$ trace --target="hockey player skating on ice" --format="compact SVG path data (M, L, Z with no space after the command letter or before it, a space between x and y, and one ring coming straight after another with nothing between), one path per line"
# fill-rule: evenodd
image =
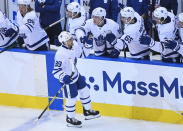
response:
M92 111L91 105L91 101L89 89L86 83L85 77L80 74L76 68L77 58L81 58L84 57L82 49L75 40L73 40L72 36L69 32L63 31L58 37L58 38L62 45L59 47L56 53L55 58L55 62L53 72L52 72L55 78L56 78L60 81L62 85L66 85L64 88L64 92L66 99L65 107L67 116L66 117L66 121L68 126L72 126L81 127L82 123L82 122L76 119L75 116L75 106L78 94L79 94L80 99L83 106L83 112L86 120L96 118L100 116L99 111L93 110Z
M112 52L112 53L114 56L118 56L120 53L120 51L128 46L130 53L132 57L132 58L144 60L149 60L149 52L150 54L149 47L147 46L145 47L140 44L139 39L142 35L146 33L144 27L144 23L142 17L137 13L133 10L134 9L130 7L126 7L120 11L121 19L121 21L125 24L124 27L124 33L121 38L116 41L118 42L114 45L115 49Z
M14 43L18 37L19 27L14 24L0 11L0 48L4 48L8 47Z
M32 0L18 0L19 11L17 13L17 22L19 26L20 32L19 30L19 35L24 39L25 47L29 50L48 50L49 46L48 44L49 40L49 39L46 33L40 26L39 19L36 14L34 10L30 7L31 1Z
M110 19L105 18L106 16L106 12L104 8L99 7L95 9L94 9L92 13L92 19L88 19L86 22L80 29L76 30L77 38L78 40L79 38L82 42L83 43L87 43L86 37L89 31L90 32L91 32L93 36L93 48L96 56L106 56L111 57L112 55L111 53L114 48L114 44L116 43L116 39L120 37L121 35L121 31L118 24L112 20Z
M180 57L179 53L178 53L170 48L164 48L164 44L166 44L166 41L169 40L174 40L175 38L175 33L176 29L175 24L175 17L172 13L167 11L166 8L162 7L159 7L153 12L154 18L156 21L158 29L158 33L160 41L160 42L155 41L149 36L142 36L140 39L141 44L148 46L154 51L161 53L163 63L164 62L173 62L180 63Z

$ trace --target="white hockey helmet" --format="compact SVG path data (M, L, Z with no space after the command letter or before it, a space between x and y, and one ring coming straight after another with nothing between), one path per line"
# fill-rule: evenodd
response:
M76 14L80 13L81 7L79 3L75 2L71 2L69 5L68 3L67 10L73 13L78 13Z
M122 9L121 8L120 15L121 13L121 17L129 18L133 19L135 16L134 17L135 12L133 8L131 7L126 7Z
M100 7L96 8L92 11L92 18L93 16L104 17L105 19L106 15L106 10Z
M46 0L38 0L39 3L45 3Z
M183 22L183 13L180 13L178 16L178 20L181 22Z
M21 5L30 5L31 4L31 0L18 0L18 2L17 3Z
M60 33L58 37L58 39L60 43L64 43L71 39L72 39L72 35L68 32L66 31L64 31Z
M157 19L162 19L163 17L164 21L168 16L168 12L166 8L164 7L159 7L155 9L153 13L154 17L159 18Z

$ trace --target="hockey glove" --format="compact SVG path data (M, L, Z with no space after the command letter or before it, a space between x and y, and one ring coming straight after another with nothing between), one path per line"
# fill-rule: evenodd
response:
M141 45L152 46L154 44L154 40L148 35L142 35L139 40L139 41Z
M111 53L110 56L112 58L118 58L120 54L120 51L114 48Z
M80 39L81 43L83 43L84 47L87 48L92 48L93 46L93 39L91 38L89 38L85 36L81 38Z
M177 41L173 40L165 40L167 41L163 42L163 46L168 49L173 49L171 50L178 51L180 49L180 45Z
M18 32L13 29L14 28L9 28L5 33L6 38L7 37L11 37L14 33L16 33Z
M63 78L64 85L65 84L70 84L72 81L70 76L69 75L65 75Z
M109 42L110 43L111 43L116 40L116 36L111 32L112 33L107 34L105 38L105 40Z

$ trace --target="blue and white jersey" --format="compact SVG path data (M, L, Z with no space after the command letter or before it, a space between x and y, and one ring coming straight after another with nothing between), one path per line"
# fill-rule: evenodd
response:
M74 43L72 48L70 49L65 46L66 45L61 45L58 49L56 53L55 58L54 68L52 72L55 78L59 80L62 84L63 82L63 78L66 74L67 75L71 76L72 73L72 78L73 82L71 84L76 82L78 80L79 74L79 73L76 66L77 62L77 58L84 58L83 51L81 47L80 47L76 41L73 41L73 43Z
M160 53L163 58L174 58L179 57L179 53L176 53L178 52L171 49L164 48L163 43L164 42L158 42L156 41L152 44L151 44L150 48L155 51Z
M115 46L118 50L122 50L123 49L127 46L128 46L130 53L133 59L134 58L141 58L141 57L149 55L150 51L148 46L146 47L141 45L139 39L142 35L146 33L144 26L144 22L141 16L137 13L135 13L136 22L133 24L125 24L124 31L124 32L123 36L119 39L117 40L117 44Z
M17 26L10 21L0 10L0 48L4 48L9 46L15 42L18 37L18 34L19 30L18 26ZM12 28L16 31L18 32L16 33L14 33L11 37L7 37L6 38L5 33L8 29Z
M48 43L49 39L46 33L41 27L39 21L39 19L36 14L35 11L28 12L23 18L19 11L18 10L17 15L17 22L19 26L20 30L19 34L21 35L19 36L24 36L24 41L27 48L27 49L31 50L35 50L45 44Z
M170 12L168 12L168 16L170 17L171 21L169 23L163 24L158 24L156 25L157 27L159 39L161 41L165 41L166 39L170 39L174 40L176 36L177 27L176 23L176 19L174 14Z
M82 6L81 8L81 16L77 18L71 19L73 18L68 18L68 29L71 34L75 37L76 29L80 28L80 26L82 26L85 22L87 19L87 14L84 8Z
M108 51L109 55L114 47L114 45L106 41L105 38L108 33L113 33L116 37L117 38L121 37L121 31L119 27L118 23L114 22L113 20L109 19L106 18L104 21L104 25L101 27L98 26L93 23L93 19L88 19L85 24L86 25L84 25L79 29L82 30L85 35L86 35L90 32L92 33L94 42L93 43L93 48L96 56L99 56L105 53L106 51L107 53Z

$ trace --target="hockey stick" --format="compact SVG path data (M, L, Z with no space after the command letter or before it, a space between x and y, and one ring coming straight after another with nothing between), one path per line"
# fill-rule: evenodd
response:
M36 120L37 122L39 120L49 107L54 101L57 97L62 91L65 87L67 85L64 84L58 91L51 101L49 103L38 117Z
M62 18L57 21L44 28L44 30L46 30L52 27L65 19L66 18Z

